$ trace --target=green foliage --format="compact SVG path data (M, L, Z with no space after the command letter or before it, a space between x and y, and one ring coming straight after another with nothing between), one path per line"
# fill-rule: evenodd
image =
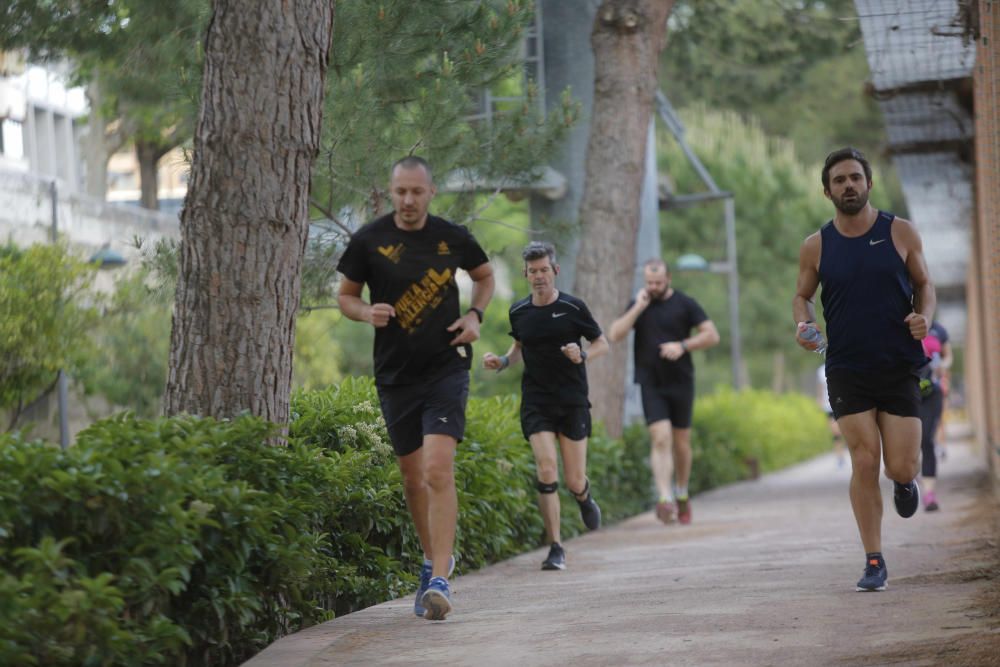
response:
M95 393L103 396L113 405L129 409L143 417L153 417L161 412L161 399L166 380L170 335L170 303L167 296L149 285L150 278L148 270L141 270L118 280L110 303L94 333L97 346L96 355L78 377L83 383L88 393Z
M82 365L92 349L87 334L97 321L97 311L93 306L95 297L87 291L93 278L93 268L72 257L64 245L35 245L22 250L10 245L0 246L0 369L0 409L13 408L15 421L21 408L31 402L53 384L60 368L73 375Z
M886 134L882 115L875 101L865 92L865 82L870 76L854 3L849 0L807 0L791 3L770 2L756 3L727 0L678 0L670 18L668 44L662 55L660 77L665 91L678 108L700 105L713 109L730 110L759 120L766 134L793 139L796 154L808 165L822 160L829 151L851 144L868 154L895 212L905 216L905 203L892 163L882 159Z
M760 390L744 390L738 393L724 387L709 396L702 397L696 402L692 430L693 454L691 489L696 492L747 478L752 471L768 472L780 469L822 453L829 448L830 440L826 416L809 397L796 393L781 394Z
M517 50L532 16L532 4L524 0L487 0L471 3L437 0L415 3L408 0L369 0L338 4L330 62L321 152L315 167L312 198L315 209L325 218L326 232L315 237L309 251L311 265L317 267L304 298L305 303L324 302L333 283L335 263L351 228L391 209L387 191L390 164L411 151L429 159L439 188L445 189L449 175L461 174L499 186L530 181L577 116L577 106L567 95L546 120L534 83L524 78ZM434 210L460 224L474 218L475 193L456 193L447 210ZM488 120L478 107L486 91L518 99L496 102Z
M236 665L276 638L311 624L412 592L422 555L403 500L401 480L370 378L350 378L323 391L296 393L286 447L268 444L275 430L254 417L224 423L185 416L150 421L124 415L94 424L67 450L9 435L0 437L0 665ZM466 435L455 460L460 511L456 548L460 573L538 546L542 532L531 449L520 434L514 396L470 400ZM695 419L695 490L747 476L746 459L754 457L766 471L821 451L828 439L823 414L803 397L725 391L698 403ZM588 445L588 473L608 523L640 512L650 497L646 428L632 427L624 442L608 439L598 427ZM562 489L563 535L567 538L584 531L575 501Z

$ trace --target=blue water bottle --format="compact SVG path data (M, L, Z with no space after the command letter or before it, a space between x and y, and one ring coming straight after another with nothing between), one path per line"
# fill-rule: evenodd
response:
M808 342L818 342L818 347L813 351L818 354L825 355L827 348L827 343L825 339L818 329L810 323L805 327L800 335L801 339Z

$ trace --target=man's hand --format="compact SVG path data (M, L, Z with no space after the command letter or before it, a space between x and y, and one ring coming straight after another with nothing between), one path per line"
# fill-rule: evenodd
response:
M470 311L453 322L446 330L450 332L460 331L451 341L449 345L456 346L471 343L479 339L480 335L480 323L478 317L474 312Z
M486 352L483 357L483 367L486 369L499 371L505 366L501 357L491 352Z
M640 288L637 292L635 298L635 305L640 308L640 312L646 309L651 302L651 298L646 288Z
M575 364L580 364L585 361L580 346L576 343L570 343L559 347L562 352L569 360Z
M916 312L912 312L903 320L908 326L913 339L920 340L926 337L929 329L929 325L928 318Z
M382 328L388 325L390 319L396 315L394 308L391 304L383 303L377 303L371 305L368 309L366 315L365 320L371 324L376 328Z
M818 332L819 330L818 326L814 323L810 322L800 322L797 324L796 335L796 341L800 347L813 352L819 347L821 341L820 337L814 340L804 340L802 337L803 332L810 327L815 328ZM822 335L822 331L820 331L820 335Z
M677 341L678 342L669 342L660 344L659 347L660 357L671 361L675 361L684 355L686 351L681 342Z

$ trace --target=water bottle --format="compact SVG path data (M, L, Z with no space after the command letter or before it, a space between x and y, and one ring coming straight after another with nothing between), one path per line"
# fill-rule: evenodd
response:
M817 328L811 324L807 324L800 335L801 339L807 342L818 342L818 347L813 351L824 356L827 349L827 342Z

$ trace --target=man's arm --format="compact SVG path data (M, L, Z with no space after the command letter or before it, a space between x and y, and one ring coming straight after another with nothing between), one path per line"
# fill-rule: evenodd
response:
M613 322L608 331L608 339L612 342L617 342L625 338L634 325L639 316L646 308L650 302L650 298L648 292L643 288L637 292L633 305L620 317Z
M338 302L341 312L351 320L370 323L377 328L386 327L391 317L395 316L394 307L390 304L384 303L368 304L361 299L363 284L351 280L343 276L341 282L338 297Z
M489 262L485 262L468 272L473 281L471 307L476 309L480 312L484 313L492 297L495 285L492 266ZM473 342L480 338L480 324L479 315L471 310L461 316L446 329L450 332L459 331L449 344L454 346Z
M485 353L483 360L484 368L499 371L503 370L509 366L519 363L522 358L521 346L519 342L515 340L507 352L503 356L498 356L492 353Z
M674 341L660 344L660 356L673 362L692 350L705 349L717 345L721 340L716 327L711 320L705 320L697 326L697 333L680 341Z
M914 312L907 316L904 321L908 324L911 334L915 339L920 340L927 335L936 307L936 292L932 282L923 252L921 239L914 225L907 220L896 218L892 227L893 242L905 253L904 260L914 292L913 305Z
M818 269L821 252L821 238L818 231L805 239L800 248L799 267L796 289L792 304L793 318L797 326L796 339L800 346L811 351L815 350L818 346L818 341L805 341L800 337L806 322L815 322L816 317L813 302L814 295L819 285L819 278Z

